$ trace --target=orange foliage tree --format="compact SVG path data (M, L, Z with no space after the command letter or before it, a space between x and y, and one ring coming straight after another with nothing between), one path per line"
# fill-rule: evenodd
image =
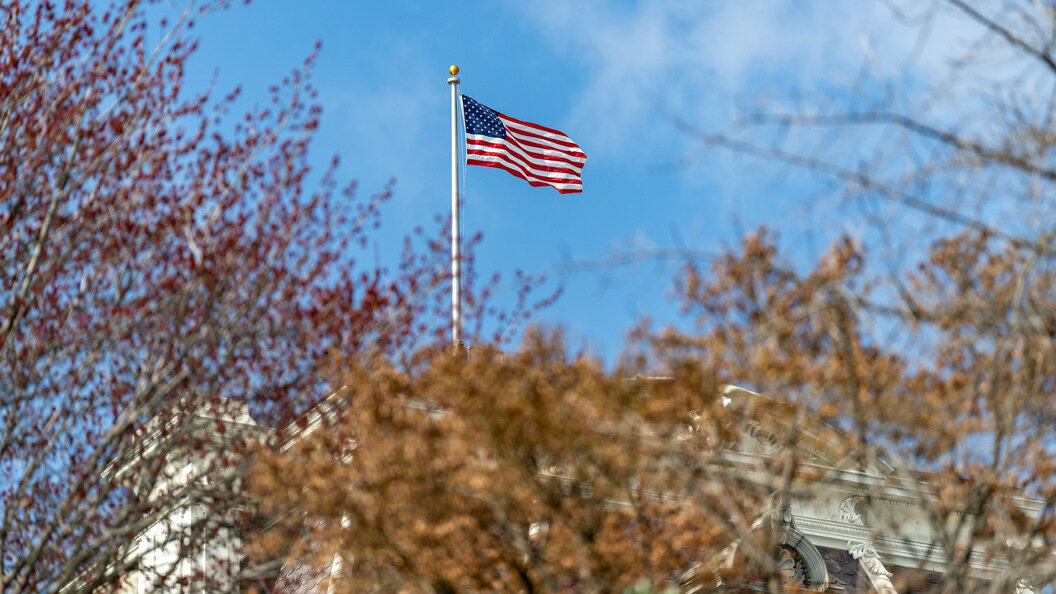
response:
M372 358L341 365L340 413L281 452L263 453L251 477L251 489L275 523L255 543L256 550L317 566L347 591L625 591L643 583L656 588L710 584L781 591L790 587L779 514L792 501L821 496L843 473L887 467L878 482L857 486L862 497L882 500L896 487L910 494L931 537L932 554L945 568L941 592L979 586L970 561L980 555L1006 559L1001 572L985 581L1000 590L1026 577L1038 584L1052 579L1056 465L1049 460L1056 410L1048 388L1056 376L1048 334L997 327L989 341L975 316L965 316L965 301L983 303L952 278L971 277L1001 293L1014 294L1007 250L987 253L988 242L959 237L939 241L911 279L936 300L926 307L922 297L912 319L898 318L929 339L913 359L878 342L867 323L873 290L862 278L866 259L851 240L842 240L805 275L782 266L768 234L748 235L741 252L722 258L707 273L690 266L680 278L687 312L698 314L695 332L641 330L640 354L612 371L587 358L571 356L558 336L540 331L509 355L453 355L445 350L423 352L409 368ZM875 529L886 538L908 537L896 517L881 517ZM664 377L634 376L634 369L663 366ZM983 272L997 259L1008 286ZM919 574L902 572L891 587L909 587ZM728 387L734 380L768 394L762 397ZM1009 306L988 292L987 311ZM1034 512L1023 506L1024 496L1034 497ZM950 252L951 242L972 252Z
M254 546L323 568L336 589L441 592L492 590L618 592L639 586L778 590L790 587L774 514L790 501L820 497L841 472L889 469L858 489L865 501L880 501L895 487L911 502L928 540L929 558L945 568L935 580L910 571L888 577L892 591L1009 591L1052 584L1056 574L1056 464L1052 463L1056 436L1056 256L1052 201L1056 178L1052 168L1056 11L1049 1L1002 12L963 0L928 4L978 26L980 37L941 88L906 85L897 97L883 85L863 84L843 109L751 111L731 135L707 134L678 122L704 142L809 169L840 181L845 200L883 214L862 237L837 237L823 256L808 264L782 256L775 235L764 231L747 235L738 248L708 264L691 263L676 279L688 323L676 328L639 327L625 361L610 371L588 358L571 355L557 336L542 330L506 356L464 356L426 349L402 366L370 357L339 359L334 371L341 407L325 428L303 436L285 451L263 454L252 476L252 491L276 523ZM896 517L875 517L874 533L896 540L910 535ZM762 434L773 447L750 464L737 455ZM830 141L807 153L794 140L821 128ZM980 56L998 56L1020 68L1012 83ZM997 559L1001 568L982 579L972 566ZM730 384L745 386L767 397L731 397ZM648 370L663 379L635 377Z

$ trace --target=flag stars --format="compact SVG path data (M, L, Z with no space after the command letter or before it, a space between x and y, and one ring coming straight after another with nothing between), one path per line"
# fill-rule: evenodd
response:
M506 138L507 132L505 127L499 118L497 112L484 106L470 97L463 95L462 97L466 130L467 134L478 134L500 139Z

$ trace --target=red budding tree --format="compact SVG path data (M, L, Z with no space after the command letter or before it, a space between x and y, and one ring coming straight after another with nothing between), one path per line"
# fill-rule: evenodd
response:
M332 353L399 352L409 344L443 334L442 321L429 325L430 291L443 280L442 242L411 238L394 269L357 266L351 254L367 243L388 190L363 201L335 180L336 161L324 172L311 172L307 150L320 116L309 81L311 58L280 87L271 88L271 105L228 121L237 92L218 100L181 91L186 62L197 46L189 33L194 20L223 2L191 8L170 22L151 20L168 9L130 0L102 9L88 1L15 1L0 6L0 361L0 589L7 591L93 591L122 583L155 550L181 557L193 555L232 515L213 514L213 522L144 543L136 540L169 511L191 503L210 509L235 503L229 496L238 472L227 472L236 457L215 458L197 471L211 480L172 482L178 457L204 444L202 434L223 435L232 419L230 401L242 402L265 424L280 423L326 393L317 369ZM148 577L155 588L168 579L188 580L171 563Z

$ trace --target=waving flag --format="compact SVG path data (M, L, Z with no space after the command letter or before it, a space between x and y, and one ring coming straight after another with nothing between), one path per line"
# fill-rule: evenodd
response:
M515 119L500 113L462 94L467 158L466 164L499 168L524 179L534 186L550 185L563 194L582 192L581 171L587 156L574 141L558 130Z

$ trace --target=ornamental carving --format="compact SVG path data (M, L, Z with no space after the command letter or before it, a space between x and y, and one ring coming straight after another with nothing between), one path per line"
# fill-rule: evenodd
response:
M868 574L878 592L882 594L893 594L897 592L891 580L892 575L884 566L875 547L868 543L848 543L848 551L854 559L858 561Z
M861 496L852 496L843 500L839 507L837 518L847 522L860 526L864 526L864 522L861 514L857 511L865 499Z
M1014 594L1036 594L1028 579L1023 579L1019 579L1016 583Z

